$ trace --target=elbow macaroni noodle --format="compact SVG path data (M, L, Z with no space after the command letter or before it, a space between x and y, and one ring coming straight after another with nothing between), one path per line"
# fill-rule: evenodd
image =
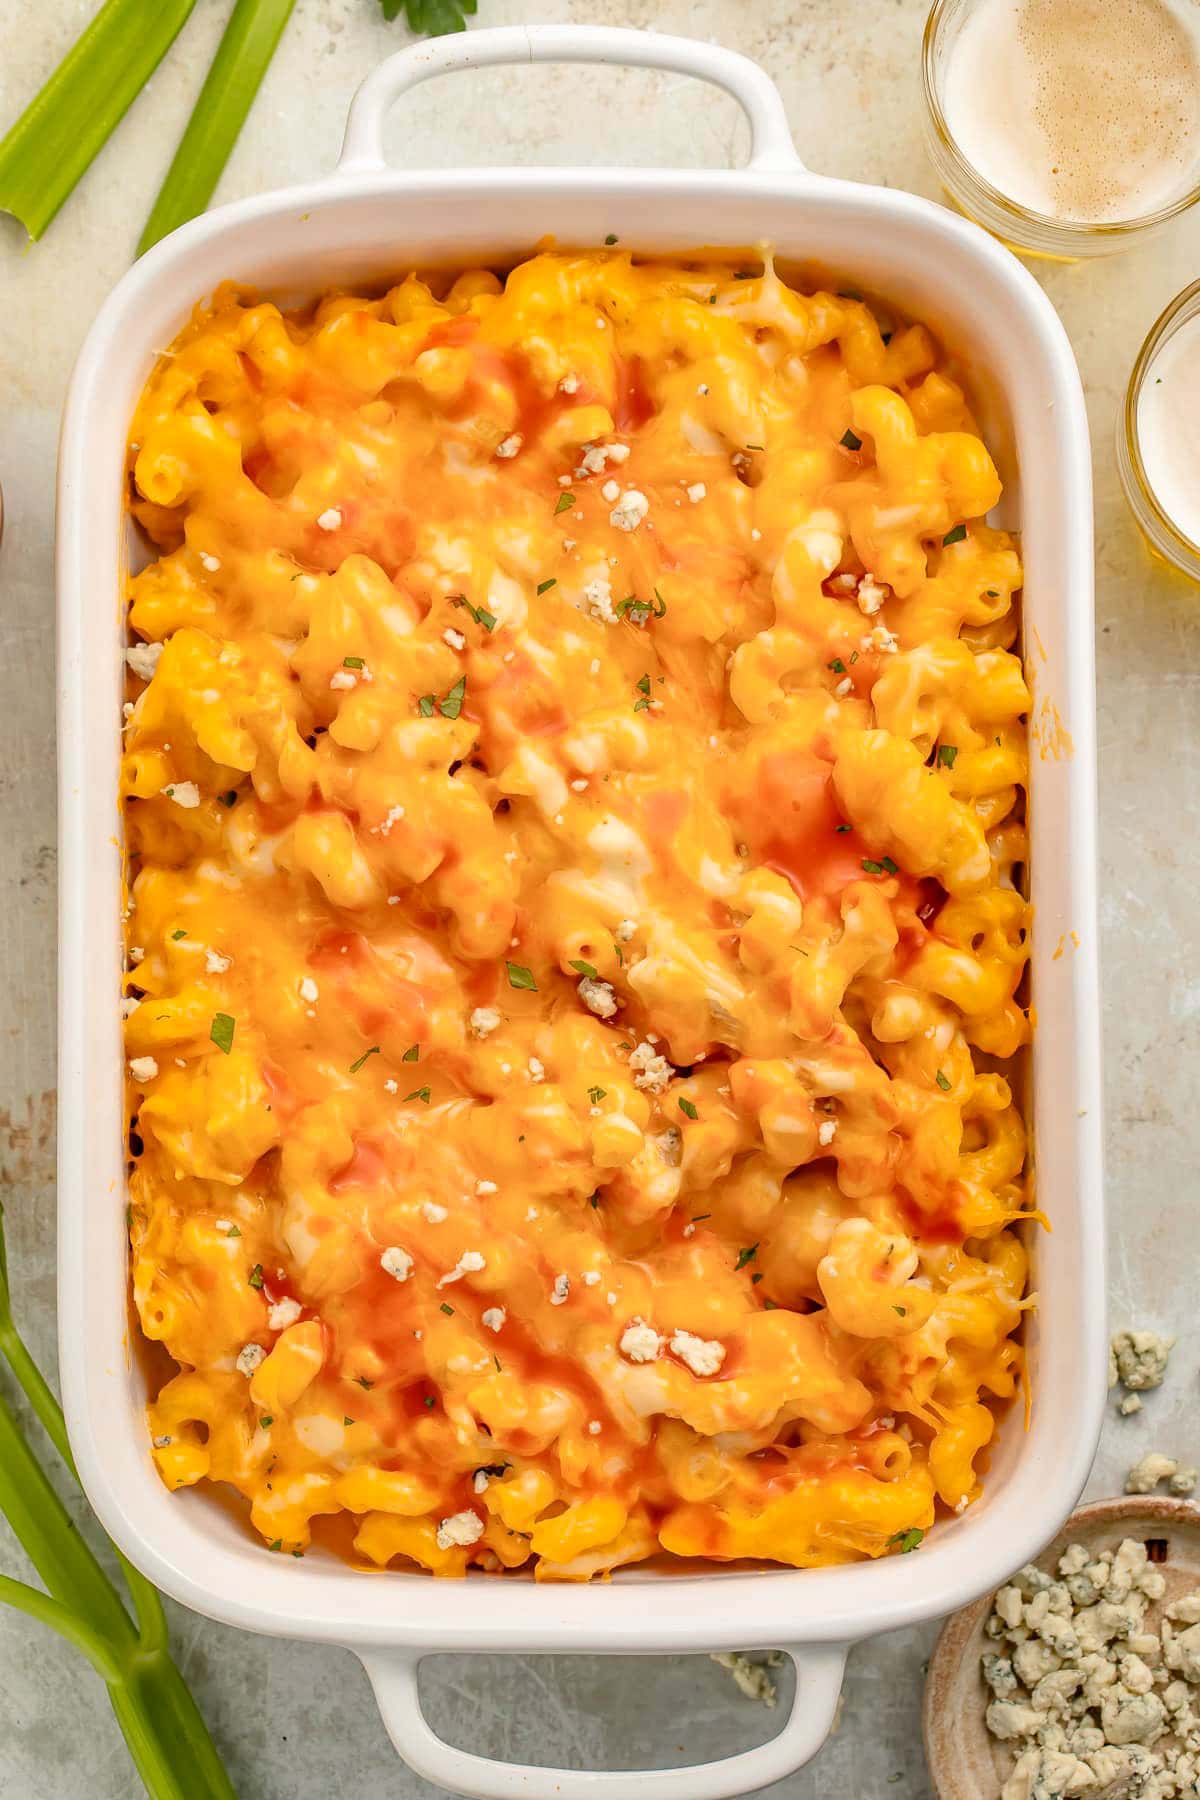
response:
M619 252L538 255L509 273L405 280L376 301L337 293L296 314L222 288L155 368L136 413L129 459L132 511L158 553L132 580L124 759L133 1289L142 1328L177 1364L148 1407L154 1458L167 1485L231 1484L271 1549L301 1553L313 1536L363 1563L581 1580L657 1554L819 1565L887 1554L976 1497L997 1407L1022 1381L1024 1131L1002 1068L1024 1044L1027 907L1013 879L1023 861L1026 685L1014 646L1020 567L1012 539L982 522L1001 486L954 375L922 325L884 333L866 303L714 263L639 263Z

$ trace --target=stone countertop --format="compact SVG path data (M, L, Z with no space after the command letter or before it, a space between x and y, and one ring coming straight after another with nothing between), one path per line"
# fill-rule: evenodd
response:
M1195 1103L1200 993L1195 964L1200 774L1200 593L1148 557L1121 498L1111 446L1121 393L1140 340L1160 309L1194 276L1200 251L1200 214L1192 214L1150 245L1100 264L1038 267L1081 360L1092 423L1096 475L1104 1016L1112 1320L1181 1334L1167 1385L1129 1420L1110 1410L1090 1494L1118 1493L1128 1465L1150 1447L1197 1461L1195 1259L1200 1233L1191 1210L1200 1150L1200 1108ZM14 222L0 218L0 471L8 512L0 569L0 843L0 993L0 1176L19 1313L44 1368L54 1364L54 726L52 529L55 443L64 388L77 347L101 300L125 268L228 9L202 0L187 30L41 244L26 249ZM540 0L480 0L480 25L541 20L623 23L712 38L757 58L781 86L801 154L819 171L936 194L921 144L919 49L925 0ZM499 1756L642 1768L720 1756L765 1736L778 1718L739 1695L727 1674L707 1660L445 1658L426 1668L432 1721L452 1740ZM394 1757L360 1665L346 1652L247 1636L171 1606L173 1644L245 1800L413 1800L435 1793ZM395 162L725 164L743 154L745 131L730 101L672 76L537 68L431 82L398 108L390 131ZM0 1609L0 1794L18 1800L126 1800L137 1785L97 1677L51 1635ZM369 0L301 0L218 195L226 199L322 173L335 158L348 99L358 81L406 36ZM834 1795L920 1800L927 1795L918 1709L932 1629L889 1634L852 1652L839 1727L814 1765L768 1791L798 1800ZM14 118L93 11L92 0L0 0L0 128ZM0 1567L23 1574L22 1559L0 1522Z

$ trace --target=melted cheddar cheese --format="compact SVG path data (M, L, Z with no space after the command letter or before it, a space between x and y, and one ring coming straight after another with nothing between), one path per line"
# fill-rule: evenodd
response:
M582 1579L655 1554L825 1565L911 1547L937 1513L973 1500L996 1411L1022 1378L1024 1131L1003 1072L1028 1034L1019 996L1029 920L1012 871L1024 861L1025 681L1013 646L1020 567L1012 539L982 523L1001 487L955 376L922 325L882 330L868 304L722 264L640 262L616 253L538 255L509 273L405 280L378 300L336 293L295 314L228 289L199 311L149 380L131 432L131 508L157 554L132 580L124 759L133 1288L142 1328L178 1365L148 1408L153 1454L166 1484L231 1483L269 1547L299 1553L317 1528L365 1563Z

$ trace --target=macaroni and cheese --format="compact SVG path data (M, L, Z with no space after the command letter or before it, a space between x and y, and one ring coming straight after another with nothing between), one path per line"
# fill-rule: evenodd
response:
M1019 559L1011 538L983 522L1001 487L955 375L922 325L882 326L861 298L790 288L771 265L635 261L618 248L399 284L378 300L337 293L298 313L222 288L158 363L137 409L129 455L132 512L158 554L131 581L124 766L132 1279L142 1328L177 1364L148 1407L153 1454L166 1484L230 1483L270 1549L300 1554L316 1536L366 1564L584 1579L654 1555L822 1565L910 1549L936 1516L974 1500L997 1408L1022 1382L1024 1131L1003 1068L1026 1041L1023 781L1028 691L1014 650Z

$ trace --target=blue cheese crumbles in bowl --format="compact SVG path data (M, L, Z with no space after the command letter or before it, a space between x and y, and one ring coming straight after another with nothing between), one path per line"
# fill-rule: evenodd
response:
M1094 1800L1196 1800L1200 1795L1200 1512L1178 1499L1140 1496L1082 1507L1038 1560L1023 1567L996 1594L948 1620L931 1663L925 1701L926 1746L938 1800L1052 1800L1079 1795Z

